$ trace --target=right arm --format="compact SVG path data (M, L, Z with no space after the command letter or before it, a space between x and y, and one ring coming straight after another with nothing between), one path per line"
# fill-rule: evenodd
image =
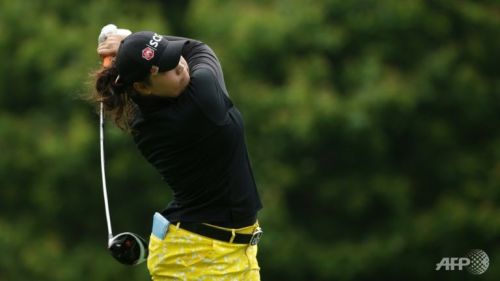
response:
M193 73L202 68L210 70L210 71L217 80L219 84L224 90L225 93L227 93L224 80L222 68L220 64L219 60L213 50L209 46L202 42L194 39L172 36L165 35L164 37L170 41L183 40L188 40L190 42L185 45L183 50L182 55L188 63L191 73Z

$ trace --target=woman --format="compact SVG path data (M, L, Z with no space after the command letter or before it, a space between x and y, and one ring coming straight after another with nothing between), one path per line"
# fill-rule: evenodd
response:
M160 35L145 30L127 36L111 35L97 48L100 56L116 55L113 64L96 74L94 101L104 103L106 114L111 117L119 127L130 132L140 152L158 171L173 191L173 199L159 215L155 215L153 229L149 244L148 268L154 280L260 280L256 245L262 233L257 223L257 213L262 207L254 179L245 143L242 117L227 93L220 64L214 52L204 43L191 39Z

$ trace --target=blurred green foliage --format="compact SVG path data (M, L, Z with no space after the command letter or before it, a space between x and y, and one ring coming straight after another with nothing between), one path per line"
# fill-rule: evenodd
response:
M248 143L256 178L265 206L259 217L266 232L258 250L263 280L464 280L480 278L465 272L435 272L435 264L445 256L463 256L472 248L484 249L490 257L490 267L480 280L497 280L500 276L500 140L500 55L500 5L499 1L433 0L375 0L153 1L0 0L0 281L107 280L149 280L145 265L128 269L116 263L106 252L106 228L100 181L97 116L93 108L79 98L90 90L89 74L100 65L95 51L98 32L107 22L136 31L145 30L196 38L208 43L220 57L230 95L245 117ZM108 183L114 232L133 231L148 237L152 213L170 201L170 192L157 173L139 156L130 137L109 125L106 132Z

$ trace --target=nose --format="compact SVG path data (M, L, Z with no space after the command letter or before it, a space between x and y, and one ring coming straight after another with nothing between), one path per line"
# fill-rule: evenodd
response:
M184 67L180 62L176 68L176 74L179 75L182 73Z

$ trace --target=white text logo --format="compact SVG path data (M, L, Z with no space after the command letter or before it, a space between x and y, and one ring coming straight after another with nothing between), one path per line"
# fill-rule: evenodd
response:
M152 38L149 42L149 46L155 49L159 46L158 45L162 38L162 36L157 34L158 33L155 33Z
M489 258L486 253L482 250L478 249L472 249L467 255L467 257L443 257L440 262L436 264L436 271L443 269L447 271L452 270L462 270L465 266L469 272L473 274L482 274L488 269L489 265Z

